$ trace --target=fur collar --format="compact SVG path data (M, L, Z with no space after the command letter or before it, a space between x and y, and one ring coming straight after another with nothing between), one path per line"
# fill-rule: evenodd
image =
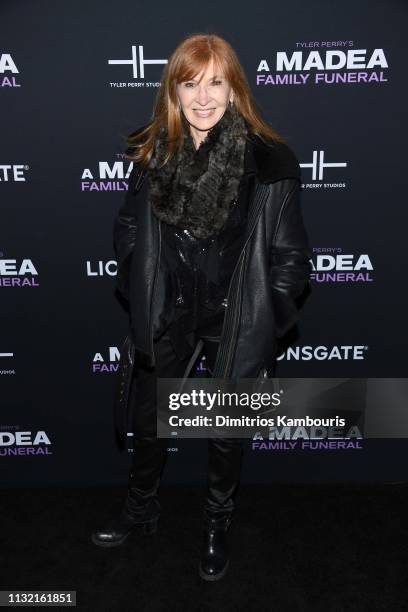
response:
M287 178L296 178L301 181L301 171L298 160L291 148L286 143L279 143L270 141L266 141L253 133L248 132L247 139L247 145L245 155L245 164L246 172L255 173L259 182L266 184L271 183ZM128 136L133 137L146 128L148 124L144 124ZM133 150L130 146L125 152L129 156L133 155Z
M167 128L162 127L156 140L155 150L147 168L150 181L149 203L156 217L169 224L190 232L195 238L204 239L219 233L225 224L231 210L235 204L241 178L245 170L244 161L247 129L245 121L232 104L229 104L220 120L209 131L205 139L196 151L191 135L189 123L183 118L184 140L183 145L163 167L162 163L167 149Z

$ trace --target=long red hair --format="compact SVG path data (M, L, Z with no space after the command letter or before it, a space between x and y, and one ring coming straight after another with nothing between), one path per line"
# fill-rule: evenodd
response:
M143 166L147 165L153 153L156 136L160 127L167 125L168 135L168 149L164 164L172 157L175 149L182 146L184 136L181 116L176 89L176 85L196 77L200 72L205 70L212 58L215 70L226 78L234 92L234 104L237 110L246 121L251 131L261 137L278 141L283 141L282 137L271 127L262 118L242 67L232 46L223 38L216 34L197 33L189 36L182 40L173 52L163 70L160 85L156 97L151 121L142 129L127 137L128 148L134 150L126 155L127 160L138 162Z

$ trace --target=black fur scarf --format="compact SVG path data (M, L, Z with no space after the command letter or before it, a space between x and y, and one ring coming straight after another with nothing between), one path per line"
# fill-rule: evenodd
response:
M163 127L159 130L154 153L149 163L148 172L150 183L149 196L150 204L155 215L164 222L190 231L193 236L200 239L219 233L226 221L237 195L241 177L244 171L244 157L247 128L245 120L236 110L234 105L228 104L223 116L209 131L196 151L187 120L182 113L184 140L181 150L175 152L171 160L163 168L158 167L164 158L166 151L166 143L167 127Z

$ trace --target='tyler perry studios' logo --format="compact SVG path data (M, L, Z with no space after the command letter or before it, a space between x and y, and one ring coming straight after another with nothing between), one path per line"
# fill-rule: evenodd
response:
M383 49L354 48L354 41L308 41L295 43L295 51L277 51L273 59L261 59L258 64L256 78L256 84L260 86L299 85L304 86L308 84L317 85L374 83L388 82L384 70L388 68L388 63Z
M145 79L151 78L152 71L151 66L167 64L168 59L146 57L144 45L130 45L128 56L123 59L108 59L108 65L116 67L116 72L126 78L134 80L128 81L123 81L109 82L109 86L113 88L125 88L130 87L135 88L156 87L160 87L160 81L150 81Z
M0 259L0 287L39 287L38 277L38 273L31 259L24 259L20 261L13 259ZM0 258L4 254L0 252Z
M28 456L49 455L53 454L50 448L52 444L49 437L45 431L38 431L34 432L30 431L20 431L16 428L12 431L9 430L13 428L8 427L9 431L0 431L0 457L11 456Z
M311 280L319 283L330 282L373 282L372 273L374 269L368 254L347 254L343 253L341 248L335 247L313 247L314 260L310 260L312 265L312 271L310 275Z
M14 358L14 353L12 352L5 352L0 350L0 376L3 376L14 375L16 372L14 368L8 368L6 367L10 360L10 359Z
M10 53L0 53L0 87L21 87L21 84L17 80L16 75L20 73Z
M120 160L111 163L104 161L100 161L95 169L87 168L84 169L81 176L81 191L88 191L107 192L117 191L126 192L128 188L128 179L134 163Z
M333 177L333 171L330 169L335 169L336 177L338 174L337 168L343 168L347 167L347 162L343 161L334 161L330 157L326 157L326 153L325 150L313 150L311 161L299 163L300 167L304 169L303 175L306 175L311 182L302 183L302 189L312 189L316 190L321 189L332 189L345 188L347 183L343 180L340 182L328 182L327 175L329 172L329 177Z

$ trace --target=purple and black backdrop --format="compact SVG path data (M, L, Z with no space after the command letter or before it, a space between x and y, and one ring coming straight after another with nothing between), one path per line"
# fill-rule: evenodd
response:
M116 266L112 243L113 220L126 193L129 165L123 157L125 136L148 120L165 61L183 36L199 31L216 32L227 38L236 49L263 114L294 150L302 166L304 216L313 249L312 293L304 307L297 331L279 358L276 375L283 377L406 377L406 314L408 306L405 269L408 217L406 202L406 33L403 27L408 10L402 1L344 0L336 5L319 0L268 3L255 0L249 4L205 2L154 3L75 0L68 2L3 0L0 10L0 195L1 199L0 278L1 321L0 344L0 469L2 486L106 485L125 483L130 456L117 450L113 428L112 404L119 350L128 329L127 315L114 293ZM342 480L404 480L407 474L405 440L365 440L363 450L256 452L247 444L243 482ZM169 456L164 482L204 483L206 464L206 440L169 440Z

